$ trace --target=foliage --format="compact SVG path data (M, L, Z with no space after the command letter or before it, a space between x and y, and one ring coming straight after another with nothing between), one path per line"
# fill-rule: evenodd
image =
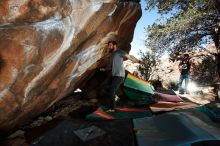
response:
M163 89L163 87L162 80L161 82L158 78L157 80L151 80L150 82L151 84L154 88L154 90L158 90L156 91Z
M145 52L147 53L140 52L142 61L145 63L141 65L138 67L138 69L143 77L144 77L145 80L149 80L151 75L153 72L154 68L156 65L156 59L155 54L149 53L151 52Z
M199 64L196 68L196 70L194 70L194 75L193 73L192 79L201 84L208 84L213 83L216 79L217 75L216 70L216 66L214 60L212 56L208 56L203 59L201 64Z
M202 48L204 44L214 41L215 45L219 48L220 23L220 0L160 0L146 0L146 10L151 10L156 8L159 14L161 14L162 18L168 14L171 16L164 19L166 20L161 19L156 21L153 25L147 27L148 36L146 42L146 46L156 52L160 55L166 51L170 53L181 51L190 50L198 47Z
M169 82L167 85L168 90L169 89L178 90L178 82Z

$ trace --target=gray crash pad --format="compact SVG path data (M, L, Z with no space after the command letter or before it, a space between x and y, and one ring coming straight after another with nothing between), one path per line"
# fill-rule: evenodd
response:
M219 129L220 125L215 124L211 125L209 124L213 121L211 121L200 112L195 110L196 109L192 109L192 114L190 114L190 110L186 110L181 112L173 112L167 113L160 115L155 116L136 119L133 120L134 124L134 128L137 130L136 135L138 146L179 146L185 146L190 145L193 143L201 141L214 140L219 140L220 138L220 133Z

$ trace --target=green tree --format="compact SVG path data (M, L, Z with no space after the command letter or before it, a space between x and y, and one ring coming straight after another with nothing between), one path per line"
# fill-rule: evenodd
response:
M142 61L145 63L139 66L138 65L138 69L143 77L144 77L145 80L149 80L152 73L153 73L154 69L154 68L156 65L156 59L155 54L149 53L151 52L145 52L147 53L140 52Z
M159 14L161 14L162 18L167 14L170 14L170 17L164 17L164 19L157 20L153 25L147 27L148 36L146 42L147 47L160 54L164 53L166 51L171 54L176 52L190 50L197 48L202 48L204 44L207 44L213 41L218 51L215 55L218 69L218 73L220 77L220 41L219 43L220 37L220 0L146 0L146 10L157 9Z
M193 80L200 84L208 84L213 83L216 79L217 75L216 74L216 67L214 63L214 60L212 56L205 56L204 58L203 56L202 63L198 65L194 71L193 78Z

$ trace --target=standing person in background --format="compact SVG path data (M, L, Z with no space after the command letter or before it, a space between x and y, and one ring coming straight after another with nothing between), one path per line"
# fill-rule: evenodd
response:
M180 73L179 83L178 85L179 93L181 94L185 94L181 92L182 88L182 83L184 79L185 81L185 88L186 94L189 94L188 85L190 77L190 71L192 63L190 60L189 54L184 54L183 58L179 65L178 66Z
M130 60L134 63L138 63L143 64L143 62L134 57L135 56L130 55L124 51L119 49L117 46L117 42L115 41L109 41L108 44L108 48L109 50L112 54L111 61L112 75L110 83L108 97L107 97L109 101L107 107L106 111L109 112L114 112L115 107L115 103L114 98L116 94L116 93L120 86L123 82L125 77L125 70L123 64L123 60L129 59Z

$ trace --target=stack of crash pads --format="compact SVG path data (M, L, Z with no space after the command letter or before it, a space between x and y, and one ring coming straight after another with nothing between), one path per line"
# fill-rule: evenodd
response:
M154 96L152 97L154 97L156 101L160 101L173 102L183 102L183 100L172 90L161 90L159 91L155 91Z
M148 105L152 112L160 112L176 110L183 109L192 108L198 105L191 102L186 102L181 99L173 90L165 89L157 91L154 91L150 83L141 79L130 74L128 74L124 83L124 89L125 93L130 99L135 100L147 100L147 102L146 106Z
M145 100L149 103L147 104L155 103L154 98L153 100L152 96L154 93L154 92L150 83L135 76L131 74L128 74L124 82L124 91L127 97L133 100Z
M100 108L91 114L87 115L86 119L90 120L103 119L117 119L132 118L147 117L152 116L152 115L151 111L157 112L170 111L178 109L182 109L189 108L197 106L196 105L190 102L183 102L183 100L172 90L164 90L156 91L154 92L152 87L150 83L131 74L127 74L126 78L124 82L124 92L127 98L129 99L125 99L131 101L136 105L144 105L145 109L131 110L125 111L127 110L119 110L119 108L114 112L110 113L105 112L102 108ZM124 107L123 106L123 105L119 105L119 107ZM119 102L116 103L120 103L120 100ZM149 107L151 110L150 112Z
M193 107L194 107L197 105L190 102L185 102L172 90L166 90L154 91L150 83L131 74L128 74L125 80L124 85L124 91L127 97L135 101L138 101L143 100L147 101L145 105L149 105L150 108L153 112L170 111L178 109L183 109Z
M154 104L152 104L148 107L150 108L152 112L156 113L159 112L163 112L176 110L185 109L197 107L199 105L189 102L172 102L160 101Z
M148 107L154 112L161 112L177 110L191 108L198 106L198 105L191 102L186 102L181 99L173 90L167 90L163 89L165 90L155 91L155 95L154 93L153 97L157 102L153 104L152 104Z

